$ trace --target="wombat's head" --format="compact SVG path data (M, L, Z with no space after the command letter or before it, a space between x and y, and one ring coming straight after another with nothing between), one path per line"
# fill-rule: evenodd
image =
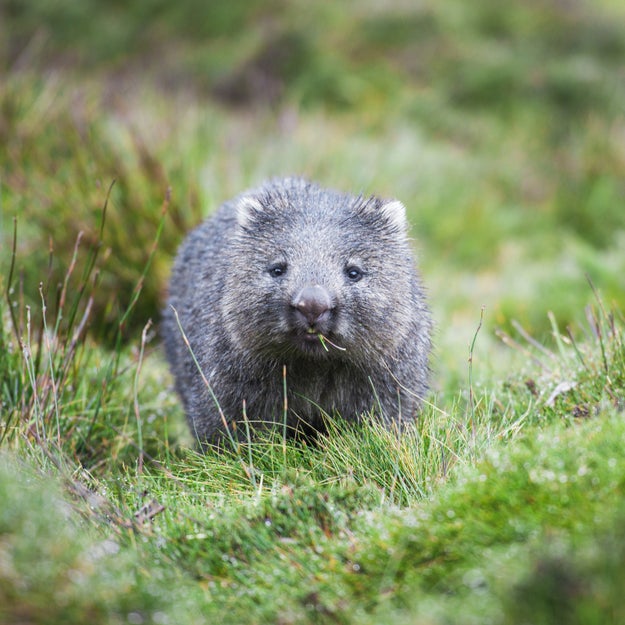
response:
M342 359L365 365L369 359L389 355L411 329L415 268L407 239L405 210L401 202L359 197L325 189L300 179L285 179L271 182L236 199L236 232L228 252L229 267L222 304L228 332L237 346L251 353L261 353L280 358Z

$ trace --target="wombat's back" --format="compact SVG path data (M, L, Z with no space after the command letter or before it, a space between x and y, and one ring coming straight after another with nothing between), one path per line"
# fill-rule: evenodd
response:
M247 417L256 424L286 423L296 429L302 422L320 428L322 415L356 419L369 412L388 423L412 419L427 388L431 321L407 237L404 208L399 202L353 196L325 189L301 179L274 180L229 202L188 236L177 256L172 273L169 300L163 324L166 351L192 430L202 442L217 440L242 418L244 402ZM182 337L173 309L177 312L189 346Z

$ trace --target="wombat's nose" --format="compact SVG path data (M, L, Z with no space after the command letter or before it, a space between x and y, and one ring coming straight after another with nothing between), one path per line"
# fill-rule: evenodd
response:
M332 308L332 301L330 295L326 289L319 285L305 287L297 294L293 300L293 307L301 313L311 327L323 319Z

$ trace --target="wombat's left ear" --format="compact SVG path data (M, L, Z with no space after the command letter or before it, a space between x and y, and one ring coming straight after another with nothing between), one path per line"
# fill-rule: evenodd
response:
M254 219L264 212L264 208L258 199L252 196L245 196L240 198L236 206L236 218L239 225L244 228L248 226Z
M390 223L396 227L399 231L403 233L407 231L408 225L405 206L398 200L390 200L383 203L380 210Z

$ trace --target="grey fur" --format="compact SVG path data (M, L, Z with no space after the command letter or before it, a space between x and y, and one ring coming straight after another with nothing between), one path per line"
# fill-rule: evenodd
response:
M244 401L248 420L258 428L285 423L285 385L287 397L286 425L291 430L323 427L323 414L355 421L368 413L388 424L413 420L428 386L431 320L407 236L406 213L401 202L359 197L329 190L297 177L270 181L223 204L215 215L191 232L179 250L172 272L168 304L164 311L163 330L166 352L191 429L201 443L218 442L225 435L224 417L235 437L241 438L246 430L241 426ZM181 334L174 308L194 355L215 396L210 393Z

